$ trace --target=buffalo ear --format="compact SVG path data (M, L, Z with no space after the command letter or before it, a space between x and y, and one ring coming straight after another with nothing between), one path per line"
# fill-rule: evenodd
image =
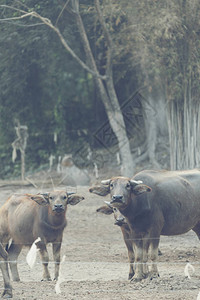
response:
M135 195L139 195L147 192L151 192L152 190L149 186L142 184L138 184L133 188L133 192Z
M96 194L100 196L105 196L109 194L110 193L110 189L109 185L103 185L99 186L94 186L89 189L89 192L92 193Z
M143 184L137 184L133 190L133 194L136 196L137 202L136 200L137 206L136 211L136 215L142 215L150 211L151 209L151 203L150 201L147 193L150 192L151 192L152 189L148 186Z
M81 196L76 194L71 194L73 195L68 195L68 197L67 204L74 205L78 204L80 201L84 200L84 197Z
M48 202L48 197L46 196L47 197L43 196L47 194L36 194L38 195L33 195L32 194L31 199L36 202L40 205L44 206L48 205L49 201Z
M108 215L109 215L113 213L113 209L110 207L106 205L100 207L95 211L98 212L102 213Z

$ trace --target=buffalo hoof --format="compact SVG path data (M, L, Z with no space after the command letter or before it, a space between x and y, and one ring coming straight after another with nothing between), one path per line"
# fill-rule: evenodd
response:
M12 291L7 290L3 292L2 297L4 299L12 298Z
M149 274L149 279L151 280L156 279L160 277L159 273L155 272L152 273L151 271Z
M144 273L143 275L143 279L145 279L149 277L149 273Z
M44 278L40 280L43 282L52 281L51 278Z
M131 280L133 277L135 273L129 273L128 280Z
M20 278L16 277L16 279L14 276L13 281L16 282L20 282Z
M142 281L144 278L144 276L135 276L135 275L131 278L130 282L136 282L134 283Z
M161 256L162 256L162 253L160 249L158 247L158 255Z

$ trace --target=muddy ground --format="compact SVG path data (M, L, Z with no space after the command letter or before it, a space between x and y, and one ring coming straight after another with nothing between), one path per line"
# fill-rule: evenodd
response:
M66 259L62 266L61 270L64 281L61 285L61 294L57 295L55 292L55 282L41 282L42 274L42 267L38 256L36 264L31 271L25 260L28 249L24 249L19 257L19 270L21 277L21 283L13 283L13 289L14 299L43 299L50 300L59 299L77 300L84 299L90 300L99 299L103 300L112 299L123 299L158 300L174 299L187 300L196 299L200 291L200 247L198 239L192 231L184 235L173 237L161 237L160 248L163 254L159 259L158 265L160 274L160 278L151 281L147 279L139 283L132 283L127 280L129 267L126 248L122 238L120 228L114 225L113 215L109 216L96 213L96 209L103 204L103 198L88 193L88 187L78 187L78 192L84 195L85 200L75 206L69 207L67 213L68 225L64 232L64 236L62 248L62 256L65 255ZM7 197L14 192L25 192L34 193L36 189L28 187L22 188L11 187L0 188L0 204L3 204ZM191 279L185 277L184 270L188 261L195 269L194 275L191 274ZM50 269L53 279L53 263L50 261ZM49 245L50 260L52 260L52 253L51 248ZM3 289L2 277L0 277L0 288Z

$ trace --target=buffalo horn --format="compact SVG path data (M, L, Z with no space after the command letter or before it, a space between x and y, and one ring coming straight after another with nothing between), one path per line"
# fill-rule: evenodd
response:
M38 193L38 194L43 196L44 197L48 197L49 196L49 192L44 192L46 193Z
M112 208L111 203L107 201L104 201L104 202L108 207Z
M109 185L111 180L112 179L108 179L106 180L102 180L101 183L103 185Z
M139 180L138 181L134 180L130 180L130 182L133 187L139 184L142 184L144 182Z

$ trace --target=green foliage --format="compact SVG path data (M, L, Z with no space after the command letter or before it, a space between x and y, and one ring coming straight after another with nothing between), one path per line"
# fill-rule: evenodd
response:
M22 125L27 125L29 135L26 153L26 170L33 170L44 164L48 164L51 153L56 156L75 151L80 145L80 140L85 139L89 141L92 134L98 126L95 110L102 115L103 119L99 119L100 125L104 119L104 110L100 101L97 108L95 103L99 99L94 90L93 77L82 69L71 58L61 44L59 39L48 27L41 25L40 21L34 18L26 19L0 23L0 42L2 46L0 50L0 72L1 76L0 85L0 143L1 147L0 158L1 169L0 177L20 175L20 156L19 152L15 165L11 162L12 152L11 143L16 139L14 127L14 120L18 119ZM73 21L73 16L66 11L60 16L61 9L63 4L56 1L41 1L25 0L14 3L16 9L34 10L50 20L59 27L63 34L77 54L84 59L83 53L76 27ZM0 11L0 18L16 17L20 16L20 12L3 7ZM54 133L58 133L58 141L56 145L53 139ZM6 5L13 5L13 1L4 1Z
M11 161L12 150L11 143L15 140L14 120L19 119L20 123L28 126L29 134L26 161L28 170L33 170L43 164L48 164L49 155L53 154L56 156L75 151L84 139L91 144L95 143L92 139L93 134L106 120L105 112L94 84L92 76L83 70L69 55L63 47L55 33L35 18L25 19L1 22L0 31L0 161L1 168L0 177L13 176L20 173L20 158L19 154L15 165ZM177 1L173 0L165 1L138 0L134 1L122 0L102 0L101 4L107 27L110 33L114 44L113 55L113 69L116 91L121 105L135 91L146 85L149 89L161 86L168 100L182 102L185 91L190 89L193 100L199 100L200 58L200 43L199 39L200 25L200 5L197 0ZM13 5L18 9L37 12L58 26L63 35L77 55L87 63L74 20L74 15L65 10L59 15L66 1L48 0L44 1L30 0L12 1L3 0L0 4ZM101 73L105 72L107 60L107 43L97 17L94 6L94 1L80 1L80 8L93 53ZM0 9L0 19L20 16L20 12L16 10L11 10L5 7ZM58 142L56 145L53 139L54 133L58 133Z
M133 37L135 44L132 44L133 48L132 54L136 57L140 52L140 63L142 67L143 73L141 80L148 77L150 81L146 84L152 86L159 83L166 88L168 100L183 101L184 86L192 82L191 91L194 91L192 98L195 100L196 88L200 93L198 83L200 74L198 67L200 59L199 37L200 24L199 19L200 5L199 1L194 0L190 1L172 1L138 1L133 3L129 3L127 1L123 1L126 6L127 16L131 25L137 24L134 31L130 33ZM142 23L140 20L146 20Z

